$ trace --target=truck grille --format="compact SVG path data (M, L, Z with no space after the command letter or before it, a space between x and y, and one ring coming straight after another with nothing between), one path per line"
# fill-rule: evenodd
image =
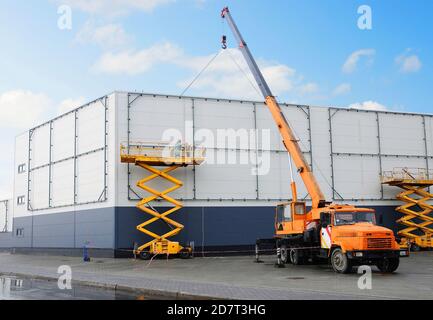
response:
M392 239L390 238L368 238L367 241L367 248L370 249L388 249L392 247Z

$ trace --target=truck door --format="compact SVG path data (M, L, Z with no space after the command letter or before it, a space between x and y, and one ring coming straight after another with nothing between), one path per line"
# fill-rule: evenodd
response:
M331 220L332 215L328 212L323 212L320 214L321 220L321 248L326 249L330 249L332 245L331 235L332 231Z

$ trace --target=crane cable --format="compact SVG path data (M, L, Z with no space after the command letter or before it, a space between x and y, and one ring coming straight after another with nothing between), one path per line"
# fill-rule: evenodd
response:
M219 50L210 60L204 67L194 78L189 84L182 92L179 97L183 97L184 95L190 88L200 77L215 60L220 54L222 51L223 50Z

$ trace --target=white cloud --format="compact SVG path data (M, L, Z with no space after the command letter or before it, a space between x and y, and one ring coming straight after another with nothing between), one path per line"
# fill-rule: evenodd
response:
M190 91L197 95L201 95L213 97L240 98L245 99L263 99L254 79L241 53L238 49L227 49L221 53L193 85ZM286 65L264 60L258 60L258 64L265 78L275 95L281 95L294 90L297 83L296 71ZM209 62L213 55L208 56L192 57L184 56L176 61L177 65L184 68L189 69L196 74ZM183 89L191 82L192 78L178 82L178 86Z
M119 74L136 75L144 73L161 64L169 65L190 71L192 76L177 83L180 90L186 88L197 74L206 66L214 55L202 56L189 56L178 46L169 42L163 42L141 50L129 50L115 53L109 52L103 54L93 67L98 72L110 74ZM263 99L259 91L255 81L239 49L228 49L221 52L218 56L199 77L189 90L189 94L217 97L253 99ZM314 93L318 91L318 85L314 83L302 83L301 78L293 68L276 62L259 59L258 64L265 78L275 95L279 96L290 92L303 95Z
M358 63L362 57L366 57L368 59L367 63L371 64L373 62L373 58L376 52L374 49L362 49L354 52L348 57L344 64L341 70L345 73L352 73L356 70Z
M387 111L388 109L387 107L377 102L373 101L364 101L366 102L359 103L355 103L350 105L349 108L354 109L368 110L377 111Z
M407 49L405 53L398 56L395 60L396 64L400 66L400 72L405 73L412 73L416 72L420 70L422 66L422 64L418 56L414 54L410 55L409 56L410 49Z
M78 97L80 98L73 99L71 98L61 101L58 107L58 115L61 115L77 108L85 104L86 101L84 97Z
M94 66L94 69L102 73L135 75L146 72L156 65L165 62L173 62L177 59L182 56L183 52L180 48L168 42L164 42L155 45L149 48L144 49L140 51L130 50L117 53L110 52L104 53Z
M132 37L128 35L120 24L111 24L100 26L95 26L94 22L88 20L83 27L77 34L75 40L81 44L85 44L90 43L98 45L104 48L112 48L121 47L126 45L132 41Z
M0 94L0 126L3 128L9 128L26 129L36 124L43 119L43 117L52 105L51 100L44 94L21 90L13 90Z
M333 95L336 96L343 95L349 93L351 90L351 85L348 83L343 83L339 85L333 90Z
M171 3L176 2L176 0L54 0L59 4L65 4L78 9L85 12L93 14L97 14L101 15L110 16L122 15L130 13L131 11L138 10L146 12L151 12L159 6Z
M299 87L299 91L301 95L308 95L316 93L319 91L319 86L315 83L309 83L302 85Z

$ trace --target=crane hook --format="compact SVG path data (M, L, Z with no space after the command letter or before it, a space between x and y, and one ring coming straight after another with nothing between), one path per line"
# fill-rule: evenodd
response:
M222 44L222 49L225 49L223 50L227 49L227 39L226 35L223 35L222 38L222 42L221 40Z

